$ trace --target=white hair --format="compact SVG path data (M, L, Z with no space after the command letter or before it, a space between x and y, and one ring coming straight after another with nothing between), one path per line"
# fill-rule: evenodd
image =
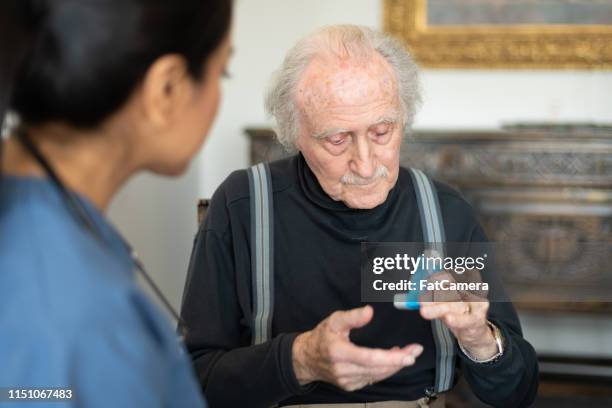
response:
M276 120L276 131L279 142L288 150L295 150L295 142L299 134L300 119L295 97L295 91L307 66L314 58L329 55L338 58L366 58L376 51L388 62L394 71L402 112L403 127L407 128L412 125L416 112L421 103L420 86L418 75L418 68L413 58L400 42L389 35L363 26L351 25L337 25L323 28L299 41L286 55L282 65L273 75L265 99L266 112Z

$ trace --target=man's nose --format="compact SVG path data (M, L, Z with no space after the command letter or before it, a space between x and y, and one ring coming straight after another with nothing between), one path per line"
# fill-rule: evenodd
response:
M351 162L351 171L362 178L368 179L373 177L376 169L371 143L369 139L357 137L357 141L353 146L354 150Z

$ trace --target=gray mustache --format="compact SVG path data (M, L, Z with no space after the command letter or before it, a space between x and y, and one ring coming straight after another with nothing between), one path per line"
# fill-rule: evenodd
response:
M376 180L380 178L387 178L389 174L388 169L383 165L379 165L376 169L374 175L369 178L363 178L351 172L344 175L341 179L341 183L347 185L366 185L370 184Z

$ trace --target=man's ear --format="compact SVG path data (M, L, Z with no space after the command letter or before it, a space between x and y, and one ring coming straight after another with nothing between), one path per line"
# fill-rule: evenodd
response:
M171 125L176 113L180 111L188 100L191 94L191 83L186 60L182 56L175 54L169 54L161 57L152 64L146 74L143 80L140 92L141 105L145 116L154 126L165 127Z

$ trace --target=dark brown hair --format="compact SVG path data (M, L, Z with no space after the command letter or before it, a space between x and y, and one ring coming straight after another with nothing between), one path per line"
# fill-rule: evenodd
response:
M199 79L207 60L222 41L229 29L232 10L232 0L1 0L0 5L0 122L8 110L15 110L25 124L32 124L60 120L78 127L93 127L121 107L155 60L164 54L175 53L184 56L193 79Z

